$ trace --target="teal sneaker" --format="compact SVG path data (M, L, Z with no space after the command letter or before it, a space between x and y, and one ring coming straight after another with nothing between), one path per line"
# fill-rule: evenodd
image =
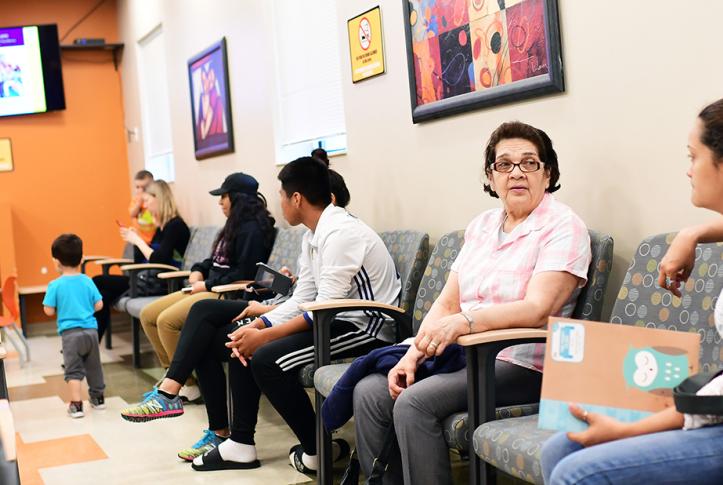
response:
M227 439L217 435L213 431L206 429L201 439L196 442L189 448L182 450L178 453L178 457L186 461L191 462L197 457L216 447Z
M122 418L128 421L135 422L144 422L162 418L175 417L182 415L184 413L183 404L181 398L177 396L172 399L170 399L160 394L155 387L153 390L145 394L142 402L136 405L126 408L121 411Z

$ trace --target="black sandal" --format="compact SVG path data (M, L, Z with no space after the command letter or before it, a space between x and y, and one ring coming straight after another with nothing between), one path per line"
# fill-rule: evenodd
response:
M250 462L240 462L223 460L217 447L203 454L203 465L197 465L192 462L192 468L197 471L237 470L242 469L250 469L259 468L261 465L259 460L255 460Z
M303 448L301 444L297 444L289 450L290 461L292 462L292 466L299 472L305 474L315 474L318 472L309 468L303 463L302 456L304 452ZM343 439L338 438L332 440L332 444L335 443L339 446L340 452L339 456L334 459L333 462L346 458L350 453L350 445Z

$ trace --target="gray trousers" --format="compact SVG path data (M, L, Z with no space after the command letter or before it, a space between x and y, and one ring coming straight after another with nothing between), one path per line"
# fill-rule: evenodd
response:
M386 429L393 420L399 446L392 451L384 478L384 484L429 485L443 485L452 483L449 451L444 437L443 422L450 414L467 410L467 385L466 368L453 373L435 375L416 383L401 393L396 402L391 399L388 391L387 376L380 374L373 374L366 377L355 386L353 399L356 434L356 445L362 471L369 476L374 458L381 448ZM496 381L497 406L503 406L533 402L539 399L542 374L522 367L498 360L496 364Z
M65 372L65 381L74 380L82 380L86 376L89 388L89 396L94 397L102 397L105 387L102 366L100 360L98 333L97 329L70 328L61 334Z

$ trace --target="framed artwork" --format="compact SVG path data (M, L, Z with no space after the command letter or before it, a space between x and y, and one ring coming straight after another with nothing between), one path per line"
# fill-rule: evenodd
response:
M222 39L192 58L188 62L188 70L191 99L195 155L198 160L234 151L234 142L232 122L226 47L226 39Z
M382 23L380 6L377 6L351 19L347 23L353 84L354 83L385 73L385 66Z
M564 91L557 0L403 0L412 114L414 123L477 109L539 96L544 94Z
M0 172L10 172L14 170L11 142L11 138L0 138Z

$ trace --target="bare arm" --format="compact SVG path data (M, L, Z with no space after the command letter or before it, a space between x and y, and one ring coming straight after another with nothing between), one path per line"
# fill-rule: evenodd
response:
M415 340L416 348L428 356L440 355L450 343L454 343L459 336L467 334L499 329L527 327L534 328L544 326L549 316L558 313L571 296L579 281L578 277L563 271L545 271L534 275L529 282L525 297L519 301L504 303L469 312L473 324L471 328L466 318L460 314L459 304L454 305L450 302L443 302L438 313L427 317L421 327ZM451 284L457 290L450 289L449 297L455 297L459 303L459 286L456 273L450 273Z
M44 313L48 316L54 316L55 314L55 308L53 307L48 306L44 305L43 308Z
M493 330L510 328L529 327L537 328L545 325L549 316L559 313L572 294L580 281L578 277L564 271L548 271L536 274L530 280L525 297L519 301L490 306L470 313L474 322L472 333Z
M103 302L101 299L94 304L94 310L97 312L103 309Z
M589 423L589 427L585 431L574 433L568 433L568 438L587 447L615 440L670 430L679 429L683 426L683 415L672 406L639 421L632 423L624 423L607 416L596 413L590 413L585 416L584 410L578 406L571 405L570 410L574 417Z
M660 264L659 286L667 289L677 296L681 297L680 284L688 279L695 263L695 251L697 244L723 241L723 218L719 218L703 224L682 229L674 238Z

